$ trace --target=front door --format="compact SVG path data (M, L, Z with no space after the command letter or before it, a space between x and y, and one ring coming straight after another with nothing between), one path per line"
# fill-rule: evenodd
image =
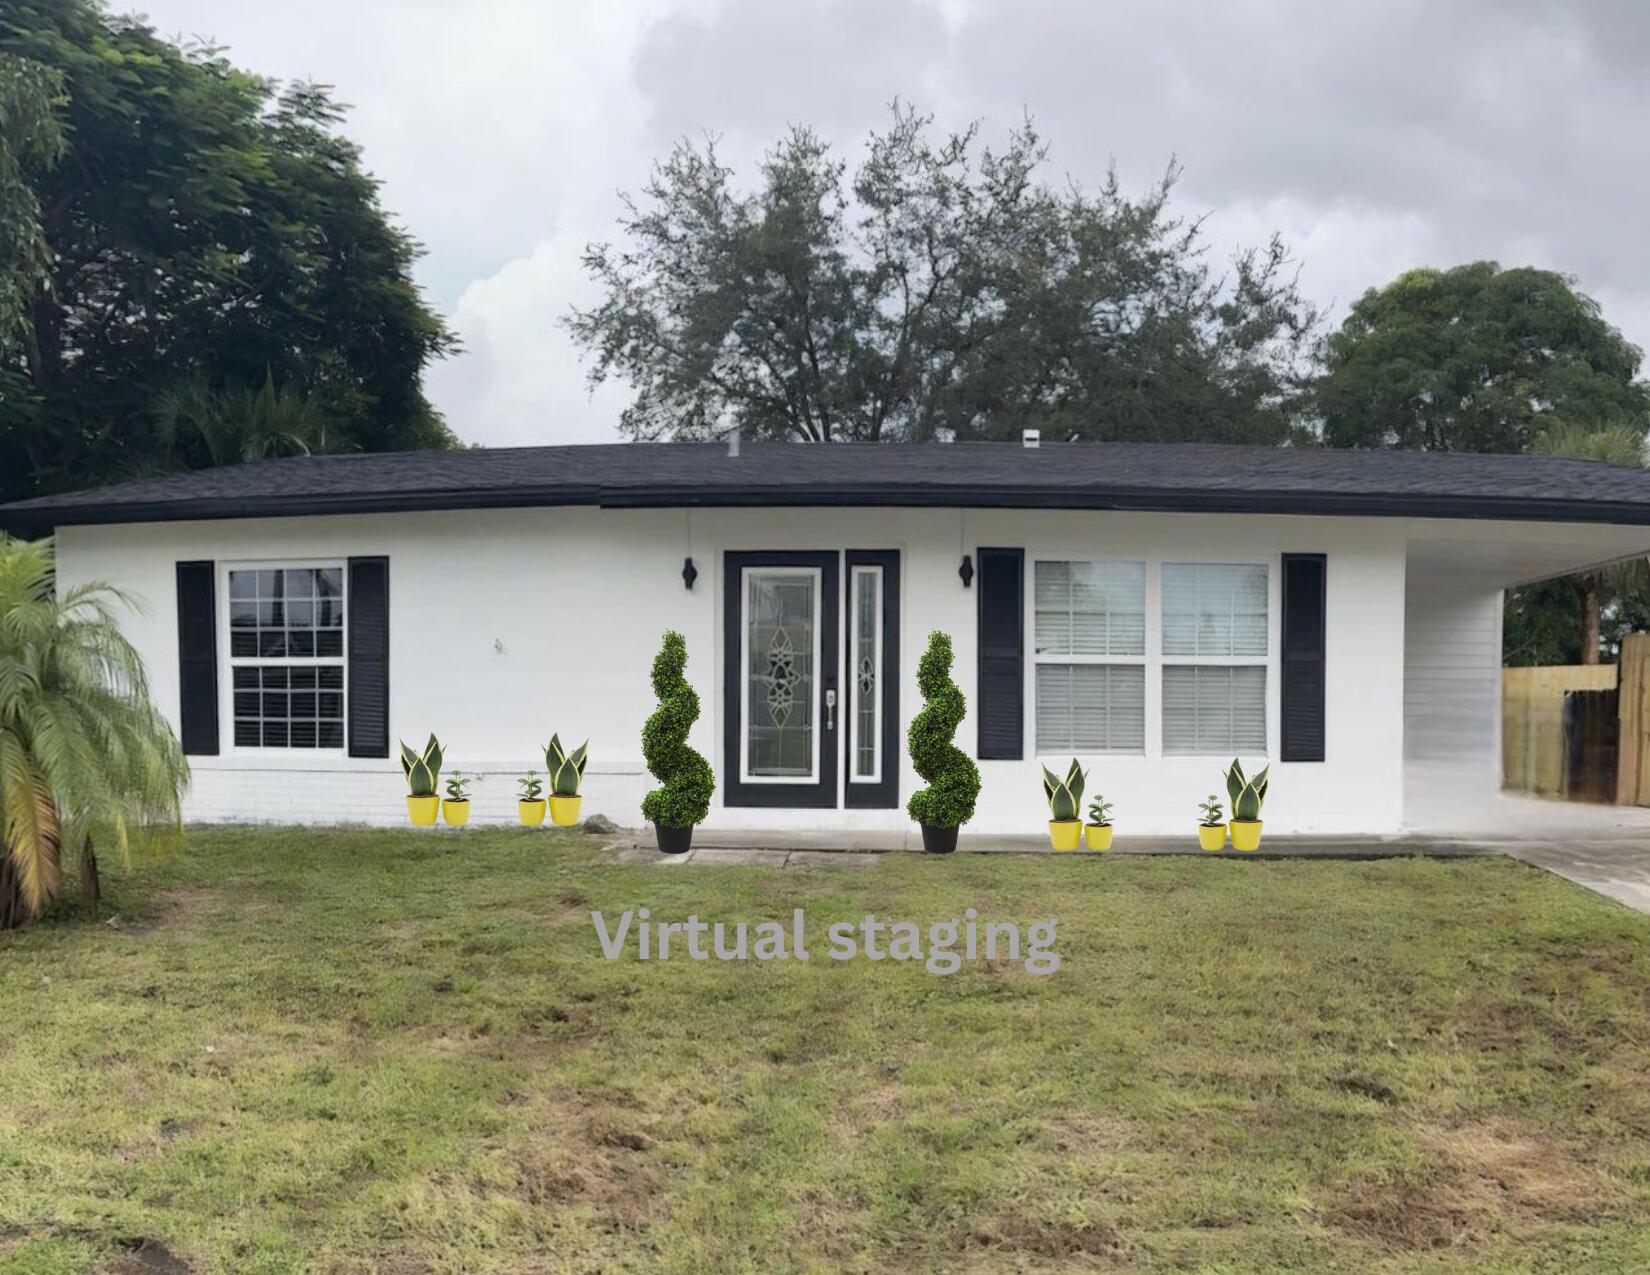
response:
M891 743L897 733L898 554L886 552L849 552L845 577L842 554L834 551L779 552L728 552L725 557L724 676L724 799L727 806L805 808L897 805L898 770ZM849 632L840 624L846 580Z

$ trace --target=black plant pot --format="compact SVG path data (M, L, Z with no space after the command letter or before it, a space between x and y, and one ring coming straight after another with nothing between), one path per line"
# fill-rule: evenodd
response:
M654 826L658 851L665 854L683 854L690 850L693 831L693 826L677 828L656 824Z
M924 849L927 853L940 854L953 853L956 849L959 831L959 826L941 827L920 824Z

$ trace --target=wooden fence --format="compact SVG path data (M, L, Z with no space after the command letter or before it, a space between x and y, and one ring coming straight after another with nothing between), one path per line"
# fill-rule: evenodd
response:
M1610 791L1593 783L1566 760L1566 695L1572 692L1608 692L1617 688L1618 668L1614 665L1503 668L1503 703L1502 724L1503 784L1507 789L1549 796L1573 796L1610 800ZM1570 735L1590 741L1598 733L1595 720L1603 701L1591 696L1574 703L1569 720ZM1638 775L1638 755L1635 751L1632 772L1635 783L1643 782L1650 792L1650 774ZM1625 694L1622 703L1622 748L1626 748L1627 707ZM1640 669L1650 660L1650 635L1646 635ZM1617 765L1617 801L1626 765ZM1650 702L1645 702L1643 722L1650 728ZM1650 773L1650 750L1645 749L1645 769ZM1629 653L1624 646L1624 664Z
M1619 731L1615 799L1618 804L1650 805L1650 634L1631 634L1623 639L1620 655Z

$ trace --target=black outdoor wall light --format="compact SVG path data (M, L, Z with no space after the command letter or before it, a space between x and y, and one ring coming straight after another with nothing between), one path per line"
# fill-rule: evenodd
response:
M693 560L691 556L684 558L684 564L681 573L686 589L691 591L698 576L698 572Z
M958 574L964 588L970 588L975 572L971 555L964 553L958 570Z

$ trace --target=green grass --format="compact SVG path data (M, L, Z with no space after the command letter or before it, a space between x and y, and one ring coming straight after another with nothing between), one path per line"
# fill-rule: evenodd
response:
M11 1272L899 1272L1102 1270L1236 1272L1640 1272L1650 1262L1650 921L1508 860L1346 862L891 856L870 870L627 866L586 839L514 830L444 834L196 829L175 856L115 874L102 918L68 910L0 942L0 1271ZM1039 978L1012 964L975 964L944 978L888 962L726 963L603 961L588 912L638 905L666 918L762 919L806 907L812 932L865 913L932 922L972 906L999 918L1059 917L1060 972Z

